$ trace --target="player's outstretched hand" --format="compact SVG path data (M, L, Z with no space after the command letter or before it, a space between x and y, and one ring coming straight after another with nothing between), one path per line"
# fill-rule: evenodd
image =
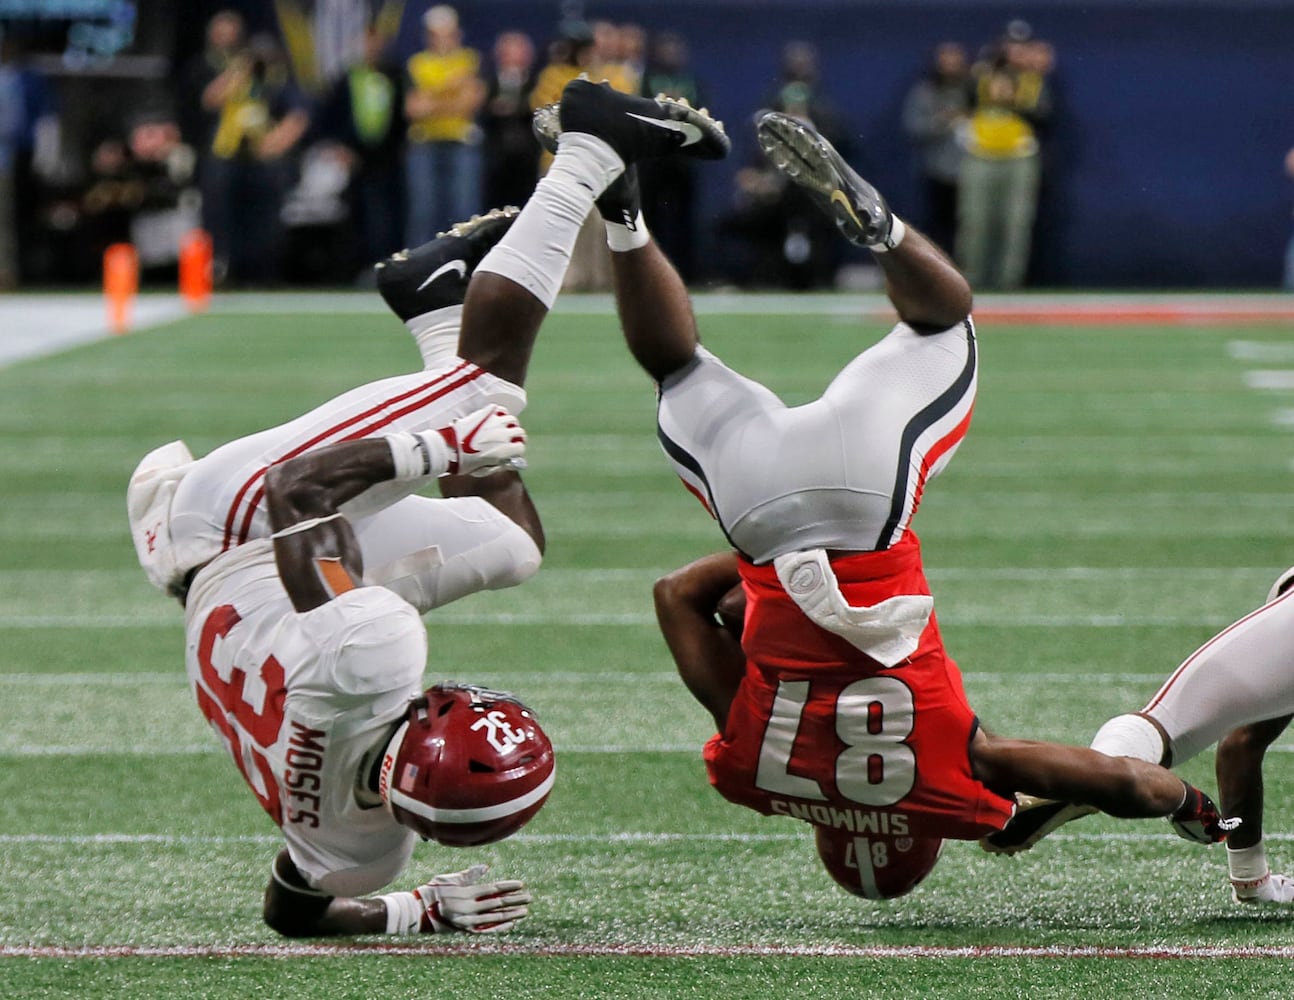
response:
M1210 844L1225 841L1228 834L1240 825L1240 820L1223 818L1215 804L1208 795L1187 783L1184 803L1168 818L1177 835L1189 841L1202 844Z
M415 892L425 907L434 932L439 933L454 930L472 933L501 933L511 929L527 915L532 896L522 881L513 879L493 881L482 881L489 870L485 864L478 864L462 871L435 876L431 881L417 888Z
M526 433L515 416L501 406L491 404L458 419L440 431L452 451L449 473L483 476L505 468L524 469Z

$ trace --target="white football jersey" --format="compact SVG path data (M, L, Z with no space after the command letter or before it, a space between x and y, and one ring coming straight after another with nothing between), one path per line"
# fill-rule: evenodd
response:
M295 612L279 578L270 540L256 540L223 554L196 576L186 606L186 669L201 711L222 739L260 803L282 829L292 861L313 887L332 895L360 895L378 890L395 878L408 862L417 835L396 822L375 799L361 803L355 796L361 768L421 690L427 650L425 628L415 608L384 587L354 589L307 613Z

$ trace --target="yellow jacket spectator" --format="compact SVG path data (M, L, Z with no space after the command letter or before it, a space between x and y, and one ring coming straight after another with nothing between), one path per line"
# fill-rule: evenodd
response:
M403 107L409 123L406 175L409 202L407 244L413 248L433 238L437 232L481 210L481 180L480 131L475 120L487 93L480 71L481 59L478 51L465 46L457 12L446 4L430 7L424 18L428 45L406 62L408 88Z

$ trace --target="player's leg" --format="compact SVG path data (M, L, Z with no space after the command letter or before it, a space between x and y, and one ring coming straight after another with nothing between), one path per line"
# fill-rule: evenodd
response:
M1228 839L1227 849L1228 869L1235 901L1244 903L1263 902L1294 903L1294 880L1271 872L1265 850L1262 827L1264 798L1263 763L1268 748L1286 729L1294 716L1288 715L1241 727L1226 735L1218 744L1215 764L1220 806L1224 814L1241 819L1241 825Z
M408 497L380 512L353 524L363 558L365 583L387 587L406 599L423 614L474 592L507 588L521 583L534 574L542 560L543 538L537 516L517 520L493 494L504 486L495 482L503 477L491 476L476 480L484 485L472 495L450 498Z
M1180 765L1240 726L1294 713L1294 685L1290 681L1290 650L1294 648L1294 594L1287 593L1267 603L1221 631L1188 656L1140 712L1114 718L1101 727L1091 745L1104 753L1155 759L1157 751L1170 766Z
M564 94L563 113L568 125L560 152L525 208L513 218L482 223L439 246L436 255L462 249L465 272L470 258L485 248L464 295L456 355L431 370L359 387L294 422L231 444L204 459L178 490L174 508L210 556L269 530L262 501L264 474L269 465L309 449L353 438L436 428L489 402L519 413L526 403L522 386L537 331L558 293L578 229L599 195L637 158L675 153L715 157L726 152L727 140L717 123L683 105L618 94L606 87L576 80ZM532 504L516 474L504 472L483 481L441 482L444 495L481 495L543 541ZM409 322L450 306L433 280L418 299L417 288L444 266L456 273L455 256L416 281L410 300L395 311ZM382 483L346 505L348 516L365 517L413 492L406 482ZM453 323L442 316L431 336L442 342ZM413 263L431 265L439 256L422 255ZM679 127L660 127L661 120Z
M642 158L675 154L714 158L726 155L729 143L720 124L682 102L664 98L651 99L618 93L606 85L578 78L566 86L557 112L559 144L552 164L508 233L480 264L466 300L459 350L462 357L521 385L536 331L560 289L578 233L594 203L633 163Z
M762 116L757 129L760 145L773 164L807 192L851 243L871 249L885 277L886 290L901 319L919 331L939 331L956 325L970 313L972 296L969 284L946 255L927 238L892 212L880 192L853 171L827 140L806 123L775 111Z
M1289 682L1289 650L1294 647L1294 593L1279 594L1274 586L1270 601L1217 634L1185 659L1150 701L1140 711L1116 716L1100 727L1090 746L1103 754L1172 766L1180 765L1237 728L1294 713L1294 685ZM1010 853L1025 849L1063 824L1092 810L1047 798L1024 801L1007 827L984 840L986 850Z
M378 263L375 268L377 290L390 309L404 322L417 344L426 369L432 369L456 357L464 303L472 276L483 257L503 236L514 222L520 210L515 207L502 207L459 223L417 248L400 250Z
M632 164L595 202L605 224L607 241L611 254L612 278L620 321L631 355L655 381L660 382L690 362L700 341L685 284L669 260L651 238L642 215L637 173ZM548 151L557 152L563 128L562 109L556 104L538 109L533 120L535 136ZM705 117L705 110L695 113Z

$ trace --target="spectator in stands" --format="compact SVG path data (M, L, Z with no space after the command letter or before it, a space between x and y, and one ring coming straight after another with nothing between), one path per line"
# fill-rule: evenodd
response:
M1294 236L1292 236L1287 246L1285 259L1282 284L1285 289L1294 291ZM1284 165L1287 176L1294 179L1294 147L1287 152L1284 161Z
M479 52L463 45L463 35L456 9L440 3L425 13L426 48L407 60L408 86L404 109L409 120L406 174L408 204L407 246L417 246L434 238L437 232L481 210L481 176L480 131L475 119L486 97Z
M785 177L761 156L737 174L733 205L720 222L722 234L734 244L733 252L745 262L734 277L739 283L803 289L833 285L842 254L834 226L797 184L787 184ZM779 111L812 125L850 162L860 160L851 135L834 103L820 90L817 49L809 42L794 39L783 46L778 83L765 99L764 109Z
M406 130L403 112L403 75L386 58L390 40L374 25L363 32L362 58L351 66L333 87L321 111L320 135L336 142L345 150L350 176L346 194L358 253L350 265L367 278L373 264L403 244L403 155Z
M685 280L692 281L696 276L694 252L697 240L695 161L689 158L670 157L644 161L638 168L644 218L657 241ZM682 36L673 32L663 32L653 37L650 47L650 57L642 74L641 95L653 97L661 93L688 100L694 107L703 107L707 102L699 82L690 67L688 44ZM634 26L628 25L628 37L632 43Z
M226 9L215 14L207 24L205 47L186 64L181 73L181 128L184 140L196 150L209 150L219 119L221 103L219 99L223 86L212 87L213 83L231 69L242 53L245 42L243 17L235 11Z
M599 20L591 24L594 44L594 63L597 76L608 81L615 90L626 93L637 93L640 81L636 68L630 63L626 46L627 37L621 26L611 21Z
M559 101L564 87L580 73L588 73L592 79L595 69L595 58L592 32L587 23L579 20L564 20L558 27L557 37L550 42L547 48L547 61L538 74L530 99L532 110ZM552 160L552 154L542 151L540 159L541 173L546 171Z
M538 180L540 148L531 130L532 109L530 99L536 82L534 45L528 35L519 31L505 31L497 36L493 49L493 58L486 82L486 97L481 116L483 142L484 204L495 207L524 204Z
M227 270L230 238L224 216L217 208L224 201L227 182L225 160L215 156L212 148L225 98L246 62L244 24L242 15L232 9L216 12L208 22L204 49L190 60L181 72L181 103L180 126L184 141L196 151L198 159L198 179L202 197L203 227L215 238L219 229L219 247L215 250L217 278Z
M631 73L641 80L645 75L649 59L648 34L641 24L630 22L620 24L620 37L621 59Z
M1020 27L1009 32L994 52L974 69L975 94L972 111L962 133L965 150L958 190L958 229L955 252L960 267L974 287L981 289L1017 290L1025 284L1038 202L1041 171L1039 132L1050 119L1051 103L1046 74L1051 64L1038 56L1047 54Z
M957 192L964 151L958 132L969 113L971 100L969 60L965 47L957 41L943 41L935 47L927 70L905 97L902 112L903 129L915 148L924 202L921 229L947 253L953 250L957 223Z
M280 206L294 176L293 157L311 121L303 100L293 85L282 50L273 36L257 35L204 90L204 106L218 108L218 117L204 166L203 191L203 217L212 236L217 276L242 284L272 284L277 280L281 236Z
M14 288L19 283L26 237L34 226L35 176L52 170L58 157L58 125L51 93L43 76L22 59L17 38L5 35L0 40L0 291Z
M167 107L153 106L134 113L127 124L124 138L112 137L98 144L91 157L90 170L91 181L81 198L82 230L91 263L97 264L108 245L121 241L134 244L144 278L174 278L182 236L198 224L194 150L182 141L177 118Z

